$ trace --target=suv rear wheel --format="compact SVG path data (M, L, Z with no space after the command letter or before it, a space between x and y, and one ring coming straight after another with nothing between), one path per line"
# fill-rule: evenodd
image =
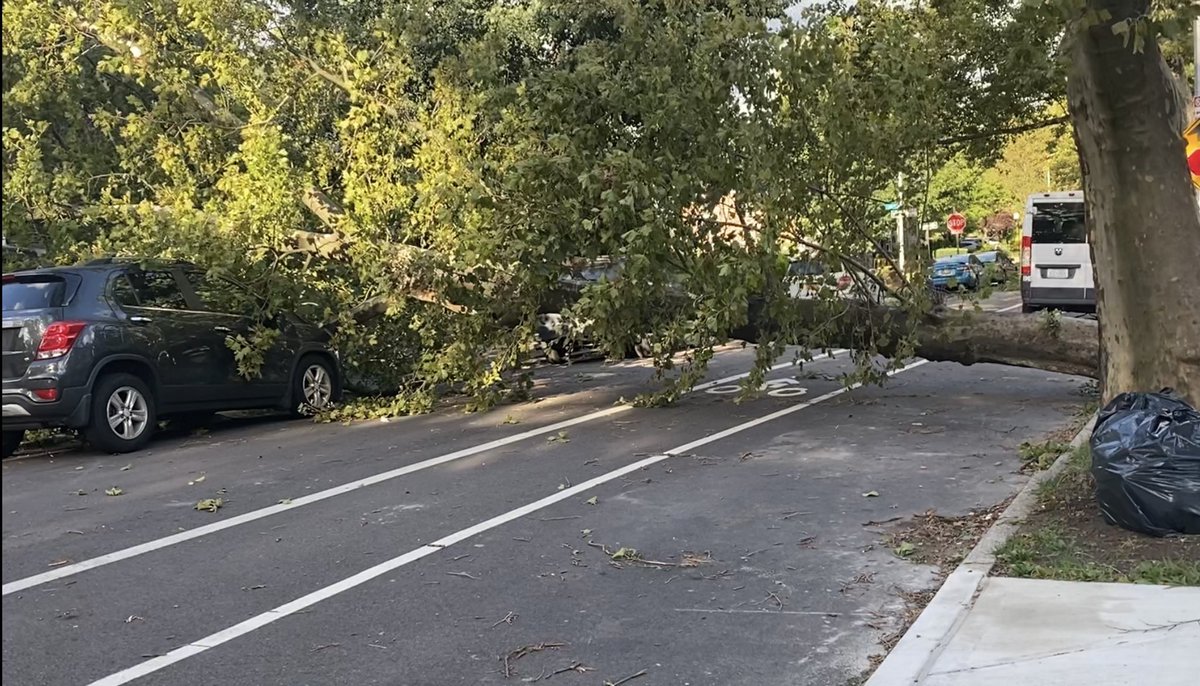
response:
M340 400L341 392L340 381L337 377L333 366L326 358L316 355L308 355L300 360L293 383L292 409L295 413L301 415L309 415L332 408Z
M14 431L3 431L2 457L7 458L12 455L16 451L23 439L24 435L24 430L16 430Z
M93 446L105 452L114 453L132 452L145 446L153 434L157 420L156 405L153 395L144 381L128 373L118 373L101 377L94 387L91 420L86 430L86 437Z

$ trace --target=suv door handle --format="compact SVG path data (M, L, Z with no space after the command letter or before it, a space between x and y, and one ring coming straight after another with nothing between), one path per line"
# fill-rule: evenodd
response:
M142 325L151 323L152 319L144 316L135 315L127 317L129 322Z

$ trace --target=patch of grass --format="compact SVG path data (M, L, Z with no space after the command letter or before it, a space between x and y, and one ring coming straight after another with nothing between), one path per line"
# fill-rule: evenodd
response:
M1090 452L1085 444L1073 451L1064 470L1057 476L1042 483L1037 492L1039 510L1028 518L1019 533L1007 541L997 552L997 564L993 574L1018 577L1078 581L1143 583L1150 584L1200 586L1200 536L1156 538L1124 530L1105 522L1095 501L1090 466Z
M1069 504L1070 499L1077 498L1080 493L1090 493L1092 483L1090 472L1090 450L1087 445L1080 445L1072 453L1065 468L1057 475L1042 482L1037 489L1038 502L1044 508L1052 508Z
M1092 559L1080 540L1059 527L1048 526L1014 536L997 552L997 558L1004 567L1004 575L1028 578L1100 582L1119 582L1185 586L1200 586L1200 560L1172 559L1131 561L1124 565L1102 562Z

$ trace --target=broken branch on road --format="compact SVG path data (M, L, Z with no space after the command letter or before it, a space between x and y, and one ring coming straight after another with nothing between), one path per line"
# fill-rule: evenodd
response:
M558 649L568 644L557 642L544 642L536 644L523 646L511 651L502 658L505 678L510 678L513 673L511 663L529 654L550 649Z

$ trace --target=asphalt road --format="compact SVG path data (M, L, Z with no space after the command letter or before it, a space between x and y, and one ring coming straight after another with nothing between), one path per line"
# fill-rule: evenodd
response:
M724 383L693 393L668 409L638 409L615 403L652 386L651 371L644 363L580 364L543 370L535 401L470 415L451 409L425 416L341 426L266 419L222 421L203 435L167 436L135 456L107 456L76 449L3 463L3 679L6 686L139 683L170 685L387 684L615 683L645 670L629 684L842 684L862 670L903 604L898 592L933 586L935 570L894 557L870 522L935 510L950 515L997 503L1019 489L1017 445L1065 425L1083 402L1080 379L1006 367L921 364L896 374L886 386L846 390L839 377L851 367L843 355L773 372L770 393L738 404ZM731 349L718 355L711 379L748 371L753 351ZM224 500L215 514L193 509L203 497Z

